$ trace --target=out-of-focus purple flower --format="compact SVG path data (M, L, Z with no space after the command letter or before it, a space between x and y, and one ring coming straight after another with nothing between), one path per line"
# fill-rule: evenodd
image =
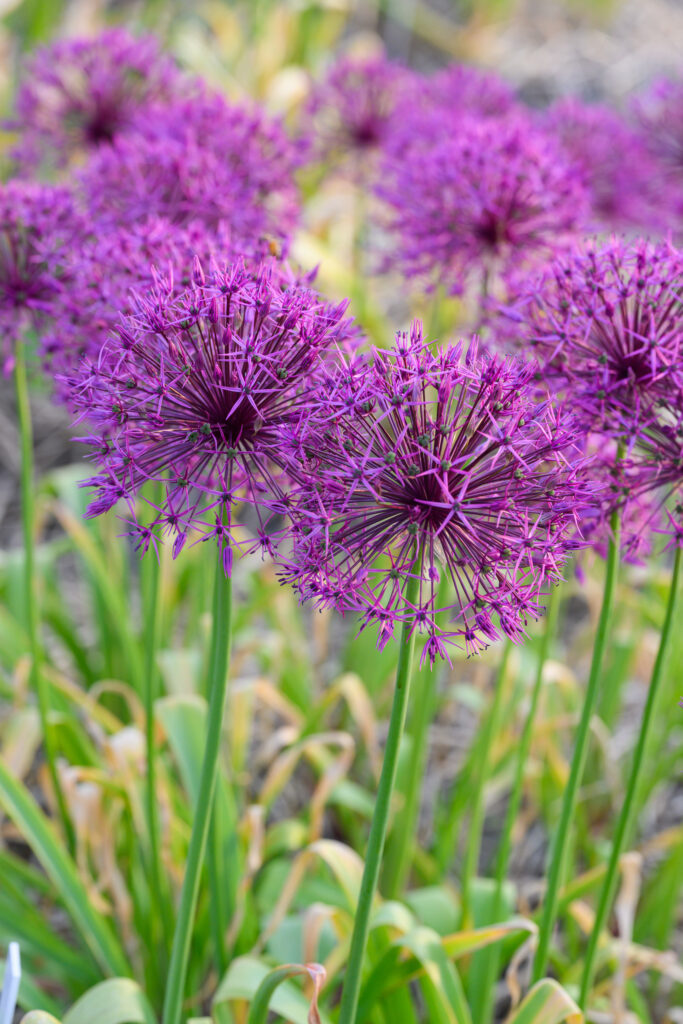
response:
M389 154L382 164L382 181L377 190L387 209L387 225L394 239L387 263L399 267L407 278L417 277L444 284L452 293L460 293L469 275L504 272L508 267L532 264L565 243L584 222L588 211L586 191L576 172L559 153L554 143L519 115L501 119L462 119L455 134L425 149L414 147L403 154Z
M0 186L0 335L6 367L11 367L15 345L21 341L28 328L40 332L48 328L58 329L78 307L80 300L77 271L81 241L84 233L83 222L75 209L71 193L65 188L39 185L12 180Z
M549 376L571 396L571 402L589 430L608 433L612 437L632 438L651 416L657 400L683 401L683 254L669 243L652 244L642 240L631 242L617 239L588 244L557 259L537 277L531 277L520 288L510 317L517 346L527 350L531 348Z
M205 240L160 218L151 217L127 226L84 234L77 251L67 252L66 257L72 264L71 287L60 294L54 303L60 314L53 325L47 325L41 332L39 341L45 367L54 382L57 398L69 402L70 390L64 387L64 376L73 372L85 356L95 361L102 346L124 313L132 312L134 293L151 290L160 277L164 277L164 288L167 294L181 290L191 283L188 271L195 253L201 252ZM77 302L70 301L72 290L79 297Z
M677 172L679 182L683 188L683 120L681 116L683 109L683 78L661 78L656 81L642 94L636 97L633 102L633 111L644 132L645 139L652 152L661 158L673 172Z
M664 523L661 502L654 490L637 486L643 475L635 472L631 460L626 459L617 441L601 434L588 436L586 447L589 457L585 471L589 479L595 481L594 503L583 511L580 517L581 535L600 557L606 558L608 543L612 535L611 520L614 512L619 512L619 532L620 556L624 561L634 564L642 564L655 550L656 535Z
M453 64L428 76L413 75L409 93L405 96L392 125L392 131L386 141L386 147L399 159L413 148L428 158L428 149L457 133L463 119L496 119L512 115L517 106L513 90L505 81L495 74L467 65Z
M305 136L310 137L314 159L337 161L346 159L356 162L358 173L365 174L369 157L385 143L390 134L396 117L400 116L408 98L408 91L415 78L407 69L388 60L382 54L363 57L341 57L332 65L324 79L313 87L310 98L303 111L306 117Z
M191 81L182 74L171 59L160 52L158 41L152 36L134 37L122 28L112 28L95 37L60 40L36 51L27 61L16 98L16 115L11 124L21 135L12 155L24 170L36 170L43 166L62 166L125 133L141 116L145 117L148 105L159 101L166 102L186 93Z
M125 226L153 215L161 217L180 227L200 229L215 248L224 248L227 240L231 251L251 255L267 246L286 247L298 217L298 193L292 176L298 154L280 125L254 107L230 105L220 95L207 91L187 101L148 109L145 131L118 136L111 145L96 151L78 176L89 209L103 226Z
M258 540L266 549L271 542L265 525L270 512L287 512L286 461L280 437L291 418L311 401L312 377L322 356L347 330L343 307L324 304L314 291L299 286L283 291L281 278L265 267L253 273L239 263L206 278L200 262L195 259L192 286L179 296L158 291L138 300L133 315L124 318L117 335L104 345L96 361L86 362L69 382L73 404L93 430L87 441L100 471L89 483L98 492L89 509L92 515L103 513L123 498L134 516L134 497L148 480L162 484L163 498L151 508L152 520L132 527L144 551L157 527L172 537L175 556L192 533L217 539L227 573L231 565L235 502L254 504L261 525Z
M562 150L577 169L588 187L594 219L598 224L611 228L642 226L653 229L655 219L662 221L655 205L657 166L648 152L641 135L615 110L605 105L584 103L573 96L557 102L546 112L541 121L543 128L559 140Z
M413 629L427 635L425 658L447 657L447 645L462 643L472 653L504 634L517 641L523 636L527 617L538 615L543 588L558 580L586 497L572 425L536 395L533 365L478 356L475 342L464 351L458 344L433 355L417 322L408 335L399 333L394 351L375 350L372 362L345 363L326 371L314 405L307 409L294 430L304 471L294 503L298 528L290 563L281 574L306 600L362 613L362 627L377 623L381 647L401 622L410 621ZM406 601L407 580L418 575L420 592L414 605ZM443 574L452 589L445 606L440 605L439 584ZM451 620L446 626L438 624L440 611L449 611Z

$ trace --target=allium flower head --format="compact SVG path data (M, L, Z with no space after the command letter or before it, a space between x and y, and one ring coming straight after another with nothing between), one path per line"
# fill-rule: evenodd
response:
M580 174L589 191L593 216L597 223L612 228L622 228L626 226L652 226L655 213L653 187L656 177L656 166L646 149L641 135L615 110L605 105L584 103L571 96L557 102L543 115L542 124L547 132L557 138L564 153Z
M456 132L424 150L415 147L402 154L390 154L383 163L383 180L377 191L388 207L387 224L396 241L387 262L397 265L407 277L423 276L446 285L452 292L459 293L471 272L500 272L549 254L581 226L587 213L587 194L576 173L546 136L531 127L527 119L515 115L504 119L463 119Z
M292 176L297 159L295 149L278 123L269 119L256 108L229 105L220 95L208 92L168 107L149 108L146 130L117 137L112 145L95 152L79 176L88 207L104 226L126 225L154 214L178 226L199 229L221 249L227 243L233 252L254 253L270 241L279 246L287 244L298 215L297 190Z
M424 154L426 149L457 133L463 120L507 117L513 114L517 105L513 91L509 85L496 74L463 64L453 64L428 76L413 76L410 90L397 112L387 146L397 158L414 148Z
M323 80L315 85L304 111L311 126L314 155L319 159L357 158L365 161L371 151L380 148L390 134L396 111L402 106L401 99L403 91L412 77L408 70L389 61L382 54L363 57L341 57L332 66Z
M324 305L313 291L303 287L282 288L281 280L265 267L253 273L238 263L207 278L198 260L194 264L193 285L179 296L159 291L137 301L137 307L93 361L69 382L75 405L94 430L88 441L100 471L89 483L98 493L89 510L94 516L109 509L120 499L126 499L133 514L133 497L147 480L160 482L164 493L149 522L132 527L141 546L146 549L157 526L172 536L176 555L191 531L217 539L227 573L230 569L235 502L254 504L261 524L259 540L268 547L265 510L285 511L286 474L281 435L290 418L310 400L311 378L322 356L347 329L343 306Z
M83 227L68 189L11 181L0 185L0 335L5 357L11 361L15 344L21 340L27 328L44 329L46 325L60 326L62 317L68 317L70 309L77 306L79 298L74 267L77 262Z
M346 364L327 370L316 401L295 428L301 459L306 468L296 501L298 530L290 565L282 574L305 599L363 613L362 627L378 622L380 646L393 634L396 625L406 620L427 636L426 657L446 656L446 644L463 641L469 653L477 651L502 634L520 640L527 616L537 616L543 587L558 579L584 499L572 426L537 397L533 381L534 366L477 356L476 342L464 351L458 344L433 355L423 340L420 324L414 324L409 336L399 333L394 351L376 350L373 363ZM408 579L419 576L419 593L414 605L405 600ZM439 582L443 575L453 591L442 607ZM439 611L449 611L451 621L443 627L438 622Z
M683 77L679 78L661 78L654 82L648 90L634 100L634 112L644 131L646 141L652 152L658 156L673 170L683 177Z
M170 58L161 53L156 39L151 36L135 37L119 27L102 32L97 37L60 40L35 52L27 62L16 98L16 118L12 125L22 134L13 155L23 169L35 169L43 165L62 166L71 159L111 142L117 135L130 129L150 102L167 101L187 91L189 83Z
M102 346L119 321L121 313L132 313L134 291L144 292L153 288L160 275L168 281L166 291L180 290L191 283L190 269L193 255L201 251L204 239L161 218L152 217L123 227L113 227L105 231L84 234L77 251L69 253L67 258L73 263L70 287L64 290L54 304L61 312L53 326L41 331L40 346L46 368L55 382L57 397L67 401L71 398L69 388L63 386L63 377L73 372L84 357L96 360ZM78 302L70 301L73 293L77 294Z
M670 400L683 397L683 254L669 243L653 244L642 240L631 243L616 239L605 242L590 244L558 258L537 278L530 278L521 289L515 316L518 345L532 347L536 356L565 389L589 429L633 436L652 413L654 403L660 399Z
M642 474L636 473L631 459L625 458L622 446L615 440L602 434L588 436L586 446L589 456L585 472L596 485L593 504L580 514L581 534L586 542L602 559L607 556L608 543L612 536L611 518L616 511L619 515L619 539L621 560L634 564L642 564L655 550L656 535L664 523L661 502L654 490L637 486L642 480Z

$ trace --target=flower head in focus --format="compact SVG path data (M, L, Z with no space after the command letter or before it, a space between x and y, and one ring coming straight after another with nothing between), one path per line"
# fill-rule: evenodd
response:
M572 425L536 396L533 365L478 356L475 343L464 351L458 344L433 355L422 337L420 324L414 324L409 335L399 334L393 351L375 350L373 362L346 362L325 371L316 403L304 412L294 430L303 471L295 502L297 527L291 561L281 574L306 600L362 613L362 627L378 623L380 646L392 636L396 625L407 620L428 638L424 656L447 656L447 644L463 642L468 652L476 652L503 634L519 641L524 633L526 618L538 615L543 587L560 579L562 562L575 544L576 519L586 498ZM418 579L417 599L410 603L405 595L410 577ZM439 612L447 612L451 621L442 626ZM448 586L448 598L439 585L442 579Z
M584 222L587 214L587 194L574 169L562 157L553 142L518 115L502 119L464 118L454 134L424 149L415 147L403 153L388 154L382 165L382 180L376 191L387 207L387 226L395 242L386 263L397 266L407 278L419 277L442 283L453 293L460 293L471 274L486 275L533 262L561 247Z
M60 40L38 50L27 61L16 98L16 116L11 126L21 132L13 157L24 170L36 170L43 166L64 166L74 157L89 153L130 129L151 102L167 102L188 91L189 83L170 58L161 53L157 40L152 36L134 37L121 28L112 28L95 37Z
M87 440L100 471L89 483L97 492L89 513L101 514L123 498L134 516L134 497L147 481L158 481L163 491L159 504L151 507L151 520L132 527L142 547L147 548L157 526L172 537L176 555L191 532L217 539L226 571L230 572L235 505L243 501L255 506L260 526L258 539L266 549L270 542L266 526L270 512L286 513L287 474L281 435L293 416L309 401L313 378L322 357L348 329L343 307L324 304L316 293L305 287L282 288L282 279L265 266L252 272L239 262L206 278L199 260L195 260L192 285L180 295L158 291L139 298L135 309L93 361L88 362L68 381L74 405L93 432Z
M148 109L145 131L118 136L111 145L94 153L78 176L87 207L104 228L125 226L153 215L165 219L173 225L203 233L209 248L252 255L274 246L286 248L298 217L298 192L292 177L298 154L280 126L255 107L231 105L219 95L206 90L186 101Z
M610 437L632 438L651 417L657 400L683 401L683 254L669 243L652 244L644 240L628 241L614 239L586 245L558 258L537 277L531 277L519 288L514 316L517 345L526 349L529 345L550 376L565 390L589 431L608 433Z
M21 341L27 329L43 330L47 328L60 329L80 304L78 265L80 246L84 231L82 220L76 211L70 192L65 188L40 185L13 180L0 185L0 336L7 365L11 365L15 345Z

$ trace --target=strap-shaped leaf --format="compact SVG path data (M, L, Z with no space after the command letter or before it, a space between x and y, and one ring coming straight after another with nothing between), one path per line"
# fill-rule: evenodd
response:
M534 986L526 996L512 1017L508 1019L508 1024L583 1024L584 1016L575 1002L561 986L555 981L550 979L544 979Z
M75 866L53 828L26 787L10 773L4 763L0 759L0 806L15 824L53 883L82 939L91 950L98 963L106 973L114 975L127 975L130 970L127 959L108 922L91 904L87 890L78 874Z
M270 1003L278 987L287 980L296 976L307 975L312 979L314 986L313 994L307 1017L308 1024L320 1024L320 1016L318 1008L318 997L320 989L325 979L325 970L320 964L312 963L304 965L294 964L284 965L271 971L260 984L250 1008L247 1024L267 1024Z
M157 1024L155 1015L144 993L138 984L129 978L115 978L103 982L95 986L83 995L68 1012L64 1018L63 1024L140 1024Z
M252 1007L261 986L271 978L279 969L273 972L267 964L256 958L248 956L235 958L221 982L214 998L214 1007L218 1007L222 1002L233 1000L242 1000L248 1002ZM271 1010L293 1024L311 1024L309 1017L310 1003L299 989L286 977L279 977L274 987L269 990L269 1004ZM329 1024L329 1018L320 1010L318 1011L320 1024ZM298 968L299 973L306 969L299 965L288 965L289 971L294 966ZM251 1015L248 1024L253 1024Z

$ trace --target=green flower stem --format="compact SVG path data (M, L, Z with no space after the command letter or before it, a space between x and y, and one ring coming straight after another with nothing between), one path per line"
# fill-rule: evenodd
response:
M673 627L679 587L682 554L680 545L676 551L666 611L657 654L651 678L640 731L629 778L625 797L617 825L610 858L600 894L597 910L584 961L579 1001L579 1006L585 1010L594 972L598 942L615 895L618 881L620 857L631 834L639 787L641 771L650 733Z
M156 785L155 705L158 694L159 675L156 662L160 633L160 565L156 551L151 550L141 562L141 574L144 623L145 658L144 663L144 697L146 728L147 777L146 795L147 824L149 833L151 886L154 903L154 919L161 922L164 952L161 973L165 974L168 955L168 943L173 927L170 902L163 882L164 876L161 857L159 818Z
M384 868L382 876L383 889L387 897L392 899L399 898L404 888L410 869L414 843L427 750L429 730L435 703L438 672L427 664L418 674L419 688L419 699L412 702L409 728L411 741L410 756L405 772L404 803L394 822L387 846Z
M42 671L41 661L40 626L38 599L38 583L35 569L33 436L24 346L20 341L16 347L15 366L14 370L17 410L19 424L21 465L21 506L24 552L24 583L30 662L29 686L37 695L40 722L47 766L59 813L69 849L73 855L75 848L75 836L57 771L57 750L54 731L50 719L50 697L48 684Z
M493 699L483 727L482 743L478 751L468 835L468 840L465 853L461 889L463 927L468 928L471 924L471 894L473 880L477 874L483 830L485 810L484 795L491 765L491 745L499 730L503 703L504 684L512 643L506 639L494 685Z
M524 779L543 682L544 669L555 633L559 607L558 587L553 587L550 592L544 629L542 633L535 678L529 708L518 747L513 784L507 808L496 861L494 897L491 912L491 922L497 923L503 910L503 893L512 847L512 834L521 803ZM498 975L501 953L499 943L489 948L483 985L483 996L480 1019L485 1024L492 1018L494 983Z
M216 787L226 694L231 632L232 595L230 578L225 576L220 556L216 562L211 649L208 674L210 692L205 749L192 831L174 936L162 1018L163 1024L180 1024L194 919L198 896L200 879L205 856Z
M415 633L410 632L411 623L407 619L403 625L392 708L381 774L373 816L355 918L348 963L342 991L339 1024L356 1024L363 961L367 943L372 905L377 887L397 766L400 743L404 728L415 649ZM419 586L419 568L422 562L420 557L413 569L406 588L405 601L408 606L415 604Z
M562 884L568 855L571 823L575 812L578 790L583 774L586 760L590 725L596 703L605 651L609 633L618 572L620 543L619 517L616 511L611 517L611 535L607 558L602 605L594 645L589 678L567 785L564 791L561 815L554 839L538 942L532 976L533 985L545 975L550 943L557 916L559 893Z

